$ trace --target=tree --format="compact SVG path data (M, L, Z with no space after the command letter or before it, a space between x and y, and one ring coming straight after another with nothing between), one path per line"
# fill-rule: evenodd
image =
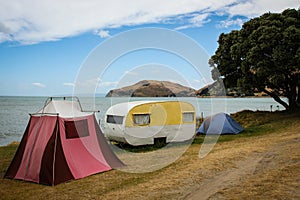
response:
M253 19L243 24L241 30L234 30L227 34L222 33L218 39L219 46L217 50L210 60L209 63L212 68L213 79L216 80L223 77L225 87L237 87L241 90L247 93L252 92L264 92L274 98L274 100L283 105L286 109L291 110L296 109L300 104L300 14L300 10L288 9L280 13L267 13L259 17ZM282 100L280 96L287 97L288 103Z

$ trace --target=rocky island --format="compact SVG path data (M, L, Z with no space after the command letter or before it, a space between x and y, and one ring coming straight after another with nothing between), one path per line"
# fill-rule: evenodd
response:
M135 84L117 89L111 90L106 94L106 97L128 97L126 96L135 97L195 97L195 89L188 87L175 83L168 81L147 80L143 80Z

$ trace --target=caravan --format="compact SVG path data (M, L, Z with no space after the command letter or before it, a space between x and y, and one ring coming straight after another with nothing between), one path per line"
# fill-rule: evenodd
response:
M192 139L195 133L195 109L190 103L179 101L136 101L134 102L129 102L117 104L110 107L106 113L105 118L104 133L108 139L119 142L127 143L135 146L140 145L153 144L157 142L163 142L167 143L172 142L179 142Z

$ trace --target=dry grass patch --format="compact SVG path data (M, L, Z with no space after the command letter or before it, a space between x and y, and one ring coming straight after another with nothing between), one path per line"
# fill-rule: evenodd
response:
M299 133L297 137L293 139L275 145L270 150L266 152L261 160L258 164L253 174L246 177L243 182L239 184L239 187L228 188L223 190L221 193L228 199L249 199L255 197L258 199L299 199L300 197L299 191L300 171L300 156Z
M269 199L290 197L291 199L296 198L297 190L299 183L300 165L299 167L300 154L299 143L300 123L297 117L291 116L279 118L279 114L269 116L265 113L261 114L265 124L250 121L258 118L249 114L249 127L244 135L234 136L216 144L211 152L201 160L198 156L201 144L196 142L188 148L182 156L176 158L175 154L182 150L183 146L178 145L168 149L161 149L157 156L152 151L129 154L118 152L121 159L127 160L128 168L123 170L132 170L143 163L155 163L151 166L143 166L148 169L161 165L169 159L174 159L173 163L155 171L146 173L131 173L115 170L90 176L82 179L68 182L52 187L14 180L0 179L0 194L2 199L128 199L199 199L197 192L205 189L209 183L215 193L210 194L211 197L227 199L257 199L262 197ZM0 172L3 177L17 146L12 145L5 147L0 147ZM228 187L213 184L224 181ZM270 119L278 120L273 123ZM259 127L266 127L263 131ZM254 132L247 132L249 129Z

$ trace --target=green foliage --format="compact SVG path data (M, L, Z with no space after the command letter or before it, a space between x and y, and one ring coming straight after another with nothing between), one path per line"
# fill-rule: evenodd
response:
M300 104L300 45L300 10L288 9L280 13L267 13L257 18L252 19L244 24L241 30L235 30L227 34L222 33L218 39L219 46L217 50L210 60L209 63L212 68L213 79L224 78L224 83L226 87L237 87L246 93L257 92L264 92L271 96L278 102L288 109L295 108ZM281 95L287 97L289 101L288 105L278 97Z

